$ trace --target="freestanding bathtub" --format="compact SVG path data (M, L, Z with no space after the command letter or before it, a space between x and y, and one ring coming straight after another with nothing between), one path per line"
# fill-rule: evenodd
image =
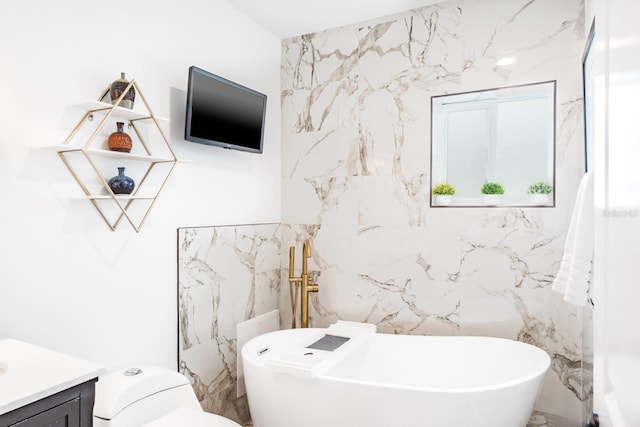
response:
M349 340L333 350L307 347L328 340L330 348L339 335L335 329L286 329L265 334L248 341L242 348L244 375L251 415L255 427L525 427L541 390L544 376L550 364L550 358L543 350L531 345L506 339L483 337L450 337L395 335L375 333L352 334Z

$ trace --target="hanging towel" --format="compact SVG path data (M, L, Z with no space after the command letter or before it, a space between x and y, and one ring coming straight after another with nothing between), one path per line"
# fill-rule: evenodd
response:
M565 244L564 252L560 267L552 286L552 290L564 294L564 301L580 306L584 306L588 299L589 285L591 274L594 246L594 224L593 169L584 175L580 183Z
M333 335L351 338L364 334L374 334L377 330L377 326L374 324L356 322L352 321L348 321L338 320L337 322L331 325L327 329L327 333Z

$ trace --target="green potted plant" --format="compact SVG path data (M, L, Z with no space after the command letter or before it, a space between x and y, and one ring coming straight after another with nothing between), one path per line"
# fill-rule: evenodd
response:
M435 197L435 203L438 205L449 205L452 201L452 196L455 194L456 190L454 186L450 184L446 183L442 183L437 185L433 188L433 194Z
M529 186L527 192L530 196L532 203L536 205L543 205L547 203L549 198L549 194L553 191L553 187L545 181L541 181L534 183Z
M488 182L483 184L480 190L483 195L483 199L485 204L490 205L497 205L500 199L500 195L504 194L504 189L500 183L494 182Z

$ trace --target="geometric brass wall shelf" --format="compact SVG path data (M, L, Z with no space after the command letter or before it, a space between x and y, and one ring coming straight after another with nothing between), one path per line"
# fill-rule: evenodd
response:
M79 105L84 111L84 115L62 144L54 148L86 196L91 202L113 232L120 223L126 221L139 232L156 200L176 165L177 159L162 128L169 121L155 116L136 82L132 79L119 98L114 104L102 101L108 96L109 88L95 101L88 101ZM116 121L125 123L125 132L132 138L132 147L130 153L108 150L107 141L110 134L116 131ZM127 195L114 194L108 184L110 178L117 175L119 167L124 167L127 175L135 181L134 191ZM130 87L134 87L136 92L136 110L121 107L120 103Z

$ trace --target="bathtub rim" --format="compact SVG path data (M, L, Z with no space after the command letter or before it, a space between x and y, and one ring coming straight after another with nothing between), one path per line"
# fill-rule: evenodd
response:
M526 347L540 356L540 360L530 372L510 380L488 385L460 388L431 387L425 386L403 385L370 380L354 379L333 375L327 372L320 373L312 379L306 379L302 381L311 381L318 379L353 384L366 385L391 389L451 394L460 393L459 394L485 392L518 386L538 380L543 380L551 365L551 358L545 350L535 345L513 339L499 337L464 335L456 336L391 334L377 332L374 334L381 335L415 337L462 340L467 339L477 340L486 339L493 341L507 342L511 345ZM316 332L326 331L326 328L309 328L305 329L283 329L258 336L248 341L241 350L243 364L251 363L258 368L267 370L264 361L260 361L258 355L249 353L249 344L272 335L281 335L298 331L298 334L310 334ZM248 351L245 358L245 347ZM276 375L288 375L279 373Z

